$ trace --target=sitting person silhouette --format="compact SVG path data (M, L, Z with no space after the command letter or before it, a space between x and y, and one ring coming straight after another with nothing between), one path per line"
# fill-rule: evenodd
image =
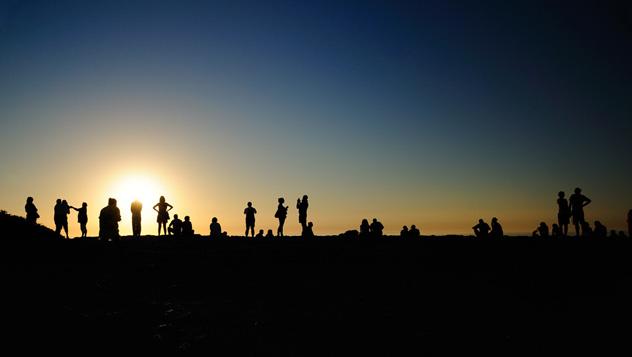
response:
M251 202L247 202L247 206L244 210L246 227L245 236L246 237L248 237L248 233L250 230L253 237L255 236L254 230L255 232L255 215L257 212L255 208L253 207Z
M493 217L491 221L491 232L490 234L491 238L495 239L499 239L504 237L504 233L501 225L496 217Z
M260 229L256 235L256 236L253 237L257 238L264 238L264 230L262 229ZM247 235L246 236L247 238Z
M272 230L270 228L267 232L266 236L265 234L265 238L271 239L269 238L274 238L274 235Z
M194 231L192 227L192 223L190 220L190 216L185 216L184 220L182 223L182 237L185 238L193 238L194 236Z
M372 237L377 238L382 237L384 227L381 222L380 222L375 218L373 218L372 222L370 225L370 230Z
M303 231L303 232L302 236L305 238L314 238L313 227L313 223L311 222L309 222Z
M603 239L607 238L607 228L598 220L594 222L594 230L593 235L594 237L599 239Z
M218 219L214 216L210 225L210 238L219 238L222 236L222 232L221 225L218 223Z
M160 236L161 228L162 227L164 235L167 235L167 223L170 217L168 212L174 208L171 204L167 203L164 196L160 196L159 202L154 205L153 208L158 214L157 216L158 230L158 236Z
M591 200L582 194L581 193L582 191L579 187L574 189L574 194L569 197L569 202L571 209L572 220L575 227L576 232L576 236L580 236L580 227L583 227L583 222L585 222L584 212L583 208L587 205L591 203Z
M409 233L409 237L413 238L417 238L420 237L420 230L413 224L410 229Z
M489 225L485 223L483 219L479 219L478 224L472 227L474 233L477 238L485 239L489 237L489 233L491 229Z
M593 236L593 231L590 225L587 221L583 221L581 224L582 237L585 238L592 238Z
M403 226L401 231L400 232L400 237L404 238L408 238L409 234L409 230L407 226Z
M533 233L533 237L538 237L545 238L549 237L549 229L546 223L542 221Z
M359 237L362 238L366 238L370 236L370 227L369 223L367 219L363 219L360 226L359 231Z
M26 221L31 224L36 224L39 217L38 210L34 204L33 201L34 201L33 197L27 197L26 203L25 205L26 217Z
M279 198L278 199L278 203L277 212L276 210L275 216L279 221L279 225L277 231L277 236L281 237L284 235L283 230L284 224L287 217L287 214L289 206L284 206L285 201L283 197Z
M130 209L132 214L132 224L133 236L138 237L141 235L141 218L142 204L139 200L134 200L131 205Z
M115 241L119 239L118 223L121 219L119 207L118 209L117 205L117 201L113 198L109 198L107 206L103 208L100 212L99 219L99 236L101 240L106 241L110 240Z
M80 223L80 228L82 233L81 237L86 239L87 235L87 224L88 220L87 211L87 203L83 202L81 207L77 208L72 206L68 207L78 212L78 216L77 217L79 225Z
M562 231L559 225L554 223L553 225L552 223L551 233L551 237L556 238L562 237L563 235Z
M177 214L174 214L174 216L170 223L168 227L168 234L174 236L174 238L179 238L183 232L183 224L182 220L180 220Z
M628 234L629 237L632 237L632 210L631 208L628 212L627 216Z

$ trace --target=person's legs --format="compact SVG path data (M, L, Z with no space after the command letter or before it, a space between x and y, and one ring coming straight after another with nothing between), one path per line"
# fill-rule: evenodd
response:
M81 228L82 236L80 237L84 238L87 237L87 228L86 223L81 223Z
M69 239L68 230L68 225L67 221L65 222L63 222L63 227L66 237L66 239Z

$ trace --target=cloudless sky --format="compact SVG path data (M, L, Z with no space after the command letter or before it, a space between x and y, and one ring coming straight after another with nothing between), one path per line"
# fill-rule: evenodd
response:
M252 201L258 210L257 229L276 229L276 199L283 196L291 207L285 232L299 233L295 202L302 194L310 195L309 219L314 221L316 234L331 234L357 228L362 218L380 218L389 233L398 233L402 225L418 224L424 234L467 233L478 218L498 217L508 233L530 233L540 221L555 222L557 192L580 186L594 202L586 208L588 220L600 219L609 228L624 229L626 212L632 207L632 7L629 2L521 1L315 1L0 1L0 208L22 216L26 196L34 196L43 224L51 226L55 198L65 198L73 205L89 202L89 235L97 235L98 212L113 196L125 214L121 233L130 234L129 193L121 193L120 184L130 177L142 177L159 189L153 202L144 202L143 231L155 234L155 215L150 208L163 193L181 216L190 215L196 231L207 235L210 218L216 216L230 234L242 234L246 201ZM74 212L71 216L71 235L80 235Z

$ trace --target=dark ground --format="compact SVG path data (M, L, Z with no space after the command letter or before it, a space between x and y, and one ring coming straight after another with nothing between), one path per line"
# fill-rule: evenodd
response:
M632 315L632 270L629 260L632 241L539 241L528 238L508 238L502 241L476 241L470 238L423 238L416 240L351 241L338 238L324 238L308 241L289 239L273 241L234 240L177 242L148 239L106 244L92 240L29 242L5 241L1 251L3 347L15 346L23 350L134 351L152 352L181 350L253 355L258 354L293 355L317 354L334 355L366 353L448 355L481 352L507 355L579 352L589 350L602 354L629 349Z

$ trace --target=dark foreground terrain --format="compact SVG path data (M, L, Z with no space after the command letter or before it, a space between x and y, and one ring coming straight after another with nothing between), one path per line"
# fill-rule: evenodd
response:
M449 355L481 352L506 355L562 353L593 351L602 355L630 351L632 316L632 241L539 241L528 238L508 238L502 241L476 241L471 238L423 238L416 240L383 239L379 241L361 241L336 238L319 238L309 241L290 239L271 241L233 240L180 242L151 239L127 240L116 244L87 240L23 242L17 240L5 241L0 249L2 293L2 345L5 349L94 352L106 351L151 353L183 350L239 355L352 355L368 353L387 355Z

